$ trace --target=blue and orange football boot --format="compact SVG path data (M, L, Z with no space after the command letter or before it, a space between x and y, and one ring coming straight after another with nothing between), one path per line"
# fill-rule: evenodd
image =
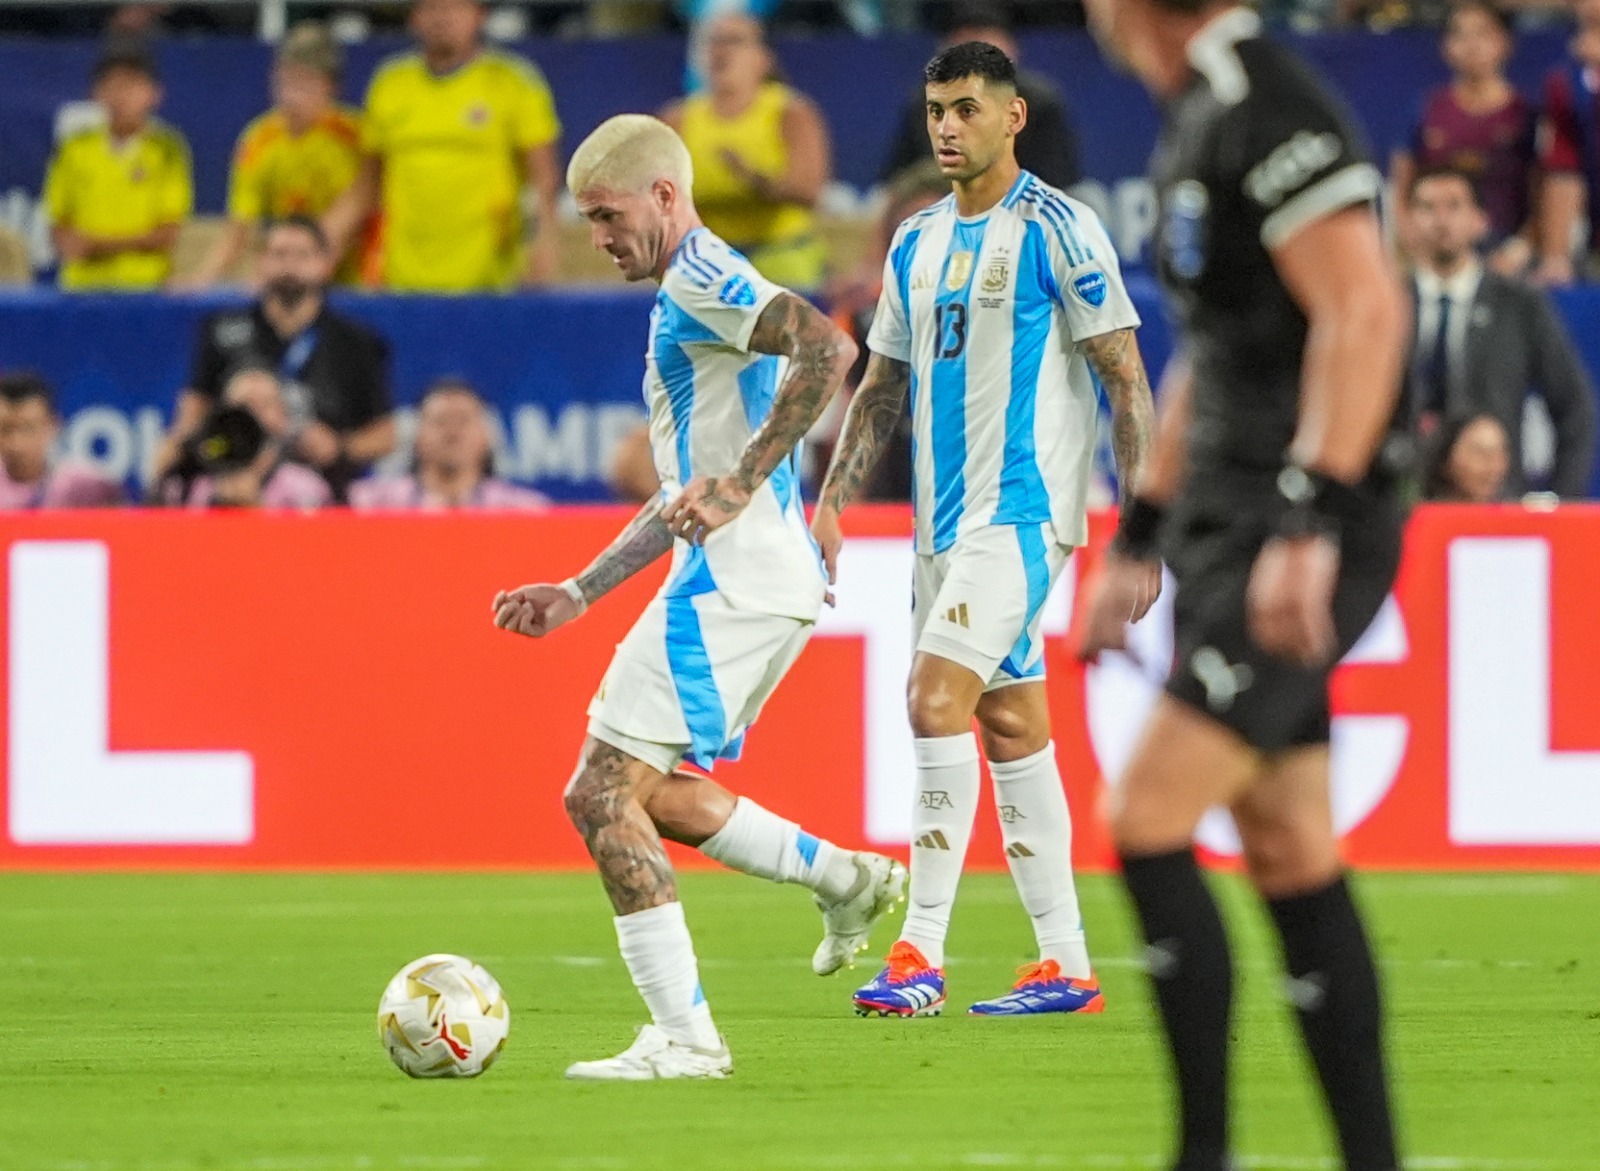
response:
M976 1003L968 1010L971 1015L994 1016L1035 1015L1050 1013L1102 1013L1105 1009L1105 999L1098 983L1093 977L1083 980L1063 976L1058 963L1052 959L1030 964L1018 970L1019 978L1011 992L997 998Z
M905 1018L940 1015L946 999L944 972L930 966L923 953L911 943L901 940L892 945L885 968L872 981L857 990L853 997L856 1015Z

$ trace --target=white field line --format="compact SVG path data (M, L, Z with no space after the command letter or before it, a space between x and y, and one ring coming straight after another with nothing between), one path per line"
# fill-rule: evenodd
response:
M237 1160L66 1160L23 1163L25 1171L385 1171L474 1171L481 1168L503 1168L524 1171L641 1171L663 1164L616 1155L561 1157L531 1161L525 1157L460 1156L456 1157L415 1156L383 1157L355 1155L338 1157L269 1156ZM758 1157L761 1168L792 1168L796 1171L884 1171L900 1168L1030 1168L1090 1171L1157 1171L1167 1163L1156 1156L1031 1154L989 1151L951 1152L945 1157L911 1153L870 1158L812 1151L787 1154L764 1152ZM1420 1155L1405 1160L1406 1171L1592 1171L1600 1165L1594 1162L1558 1162L1550 1160L1481 1158L1468 1156ZM1337 1171L1338 1161L1327 1157L1249 1154L1236 1156L1235 1164L1246 1171Z

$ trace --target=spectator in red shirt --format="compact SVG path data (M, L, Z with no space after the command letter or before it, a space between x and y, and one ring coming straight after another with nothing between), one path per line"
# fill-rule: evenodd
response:
M1600 248L1600 0L1577 0L1575 7L1578 27L1570 43L1571 61L1552 69L1546 78L1543 122L1540 129L1540 161L1545 173L1540 202L1539 221L1540 262L1536 275L1543 284L1560 286L1572 283L1579 272L1575 261L1581 224L1587 228L1587 269L1599 269L1594 252Z
M493 476L492 438L485 406L473 387L455 378L435 382L419 404L413 475L377 478L354 482L349 489L350 504L357 509L438 510L460 508L525 510L546 508L550 501L538 493Z
M54 461L52 453L61 426L50 385L36 374L18 373L0 377L0 511L115 506L125 502L121 485L85 466Z
M1504 72L1514 44L1507 15L1490 0L1460 0L1450 10L1442 40L1442 56L1452 72L1452 81L1426 94L1409 146L1396 152L1392 161L1393 190L1401 215L1402 237L1409 250L1411 227L1407 193L1417 172L1446 166L1473 177L1490 224L1488 266L1503 273L1524 271L1532 260L1531 227L1536 119L1534 107L1509 81Z

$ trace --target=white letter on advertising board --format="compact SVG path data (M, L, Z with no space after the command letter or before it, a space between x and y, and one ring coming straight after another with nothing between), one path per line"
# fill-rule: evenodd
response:
M9 556L9 835L18 845L191 844L242 844L253 837L253 760L244 752L111 751L109 747L109 556L105 545L89 541L14 543Z
M1551 748L1550 549L1543 538L1461 538L1449 547L1449 830L1452 841L1465 845L1600 845L1600 752L1556 751Z

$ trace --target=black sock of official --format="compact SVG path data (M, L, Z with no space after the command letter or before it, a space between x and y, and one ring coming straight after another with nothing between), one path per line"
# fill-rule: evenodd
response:
M1296 1010L1304 1040L1317 1071L1337 1132L1347 1171L1394 1171L1399 1166L1385 1071L1378 978L1369 944L1344 876L1325 888L1308 894L1267 901L1283 942L1290 998Z
M1177 1167L1183 1171L1219 1171L1228 1165L1228 1064L1233 975L1226 934L1215 902L1201 874L1192 848L1158 855L1122 857L1123 875L1146 939L1148 965L1177 1078L1180 1113L1180 1141Z

